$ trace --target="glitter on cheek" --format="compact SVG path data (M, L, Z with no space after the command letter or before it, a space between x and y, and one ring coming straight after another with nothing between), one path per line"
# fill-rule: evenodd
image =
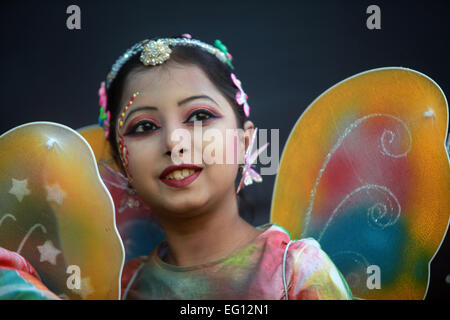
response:
M129 156L129 152L124 140L124 138L123 136L119 134L119 141L118 139L119 147L119 151L120 157L122 161L123 166L129 178L132 179L131 173L129 171L129 162L128 160Z

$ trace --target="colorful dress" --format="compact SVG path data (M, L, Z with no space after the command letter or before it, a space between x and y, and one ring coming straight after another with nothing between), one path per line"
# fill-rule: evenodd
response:
M123 292L123 299L198 299L203 300L212 299L216 300L223 299L268 299L272 300L287 299L351 299L352 295L346 282L341 274L326 254L320 248L320 244L311 238L291 242L289 236L280 226L268 224L258 228L264 231L259 236L246 246L217 261L197 266L183 267L167 264L161 258L167 249L167 245L164 241L147 257L143 257L132 260L125 266L122 284Z
M54 300L59 298L46 287L40 280L39 276L33 267L20 255L16 253L0 247L0 300L10 300L14 299L29 300Z

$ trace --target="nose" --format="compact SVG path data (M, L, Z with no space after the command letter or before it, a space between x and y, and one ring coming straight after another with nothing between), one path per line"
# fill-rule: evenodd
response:
M176 152L174 153L178 152L179 154L183 154L184 150L184 148L178 148L178 150L173 150L173 152ZM167 150L165 154L169 156L170 158L172 155L172 150Z
M169 144L167 149L165 153L165 156L169 158L169 161L173 162L175 164L179 164L190 160L183 159L184 157L184 153L187 151L186 148L179 144L172 146L172 144Z
M190 138L186 136L186 131L176 131L179 129L174 127L172 128L167 128L166 133L164 138L165 140L165 155L171 157L175 156L176 157L182 157L182 154L187 152L189 149Z

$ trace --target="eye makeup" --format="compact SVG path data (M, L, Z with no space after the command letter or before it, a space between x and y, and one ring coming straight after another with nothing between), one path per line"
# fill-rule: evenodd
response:
M125 143L125 136L133 136L150 135L161 127L159 121L147 114L142 114L129 121L128 120L124 130L118 130L118 140L120 157L124 168L131 181L132 177L129 171L129 154L128 149ZM188 121L193 117L200 114L208 115L208 118L199 121L204 122L209 122L223 117L224 116L213 107L206 104L196 104L191 106L184 114L183 119L186 119L182 122L189 125L194 123L194 121ZM119 128L123 129L125 124L125 116L137 96L141 92L135 92L130 98L126 106L122 110L119 116ZM135 132L139 126L144 126L149 125L153 126L154 130L149 129L149 130L141 132Z
M129 108L135 100L136 96L140 94L139 92L135 92L130 98L129 102L127 104L123 109L119 117L119 128L122 128L124 124L124 119L125 115Z
M152 133L147 130L146 132L135 132L138 127L142 125L149 124L155 127L156 127L156 129L161 127L158 121L149 115L145 114L138 116L131 120L126 126L125 132L124 136L133 135L147 134Z
M200 105L195 105L193 106L185 112L183 118L185 118L184 123L190 123L189 119L196 114L203 113L209 116L209 118L202 121L210 121L218 118L222 118L223 116L214 108L210 106L202 104L198 104Z

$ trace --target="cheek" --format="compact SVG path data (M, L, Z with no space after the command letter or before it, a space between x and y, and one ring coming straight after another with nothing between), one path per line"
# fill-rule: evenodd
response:
M241 142L242 139L240 137L238 131L233 131L233 133L226 136L224 146L225 160L227 164L236 164L238 165L243 163L244 159L244 146Z
M135 181L141 178L148 177L154 173L150 170L154 167L148 164L155 163L156 155L156 146L152 142L145 139L137 140L139 139L125 139L125 145L128 151L127 159L128 163L128 171L131 175Z
M207 177L209 181L209 187L218 191L227 189L232 185L233 187L238 172L240 159L239 152L241 148L236 132L229 130L227 135L225 131L221 131L221 135L218 136L206 146L210 150L204 149L204 160L208 160L211 162L207 163L207 170L208 174ZM208 154L210 153L213 158L209 159Z
M242 164L244 161L244 147L238 135L236 135L229 139L230 141L227 142L228 144L227 152L231 153L233 155L233 159L236 161L232 163L238 164Z
M198 152L202 152L203 158L203 162L208 165L215 164L242 164L244 157L244 145L240 142L242 141L241 136L243 133L241 130L229 128L209 128L204 130L203 141L199 141L193 146L201 144L202 148L193 148Z
M212 193L222 194L232 185L234 189L234 184L238 171L238 166L235 164L215 164L207 167L207 177L208 181L207 185L209 190L216 190Z
M123 166L128 176L132 176L131 175L129 171L129 154L128 147L126 144L123 136L119 136L117 137L118 145L118 150L122 163Z

